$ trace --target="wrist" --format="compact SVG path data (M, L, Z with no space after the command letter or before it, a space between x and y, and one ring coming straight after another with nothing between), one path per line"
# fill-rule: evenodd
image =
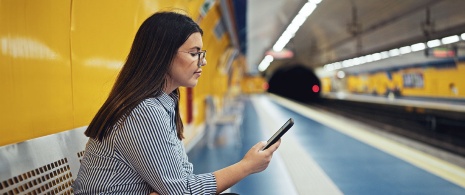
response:
M236 162L236 166L237 166L239 171L245 176L247 176L253 173L253 172L251 168L249 163L244 160L242 160L237 163Z

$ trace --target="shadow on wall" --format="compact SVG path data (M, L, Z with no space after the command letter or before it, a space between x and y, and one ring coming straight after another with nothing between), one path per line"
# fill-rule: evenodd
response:
M307 68L302 65L298 65L290 68L282 68L276 71L271 77L269 81L269 85L268 92L285 97L298 101L307 103L317 101L320 97L321 86L320 81L313 71Z

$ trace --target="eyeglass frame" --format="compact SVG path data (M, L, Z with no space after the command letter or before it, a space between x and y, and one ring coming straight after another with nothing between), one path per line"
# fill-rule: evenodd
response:
M197 52L183 51L177 51L179 52L188 53L192 55L195 54L193 55L198 55L198 63L197 65L200 69L201 65L202 67L204 63L203 62L204 59L206 59L206 56L207 50L201 50ZM202 62L201 60L201 54L203 54Z

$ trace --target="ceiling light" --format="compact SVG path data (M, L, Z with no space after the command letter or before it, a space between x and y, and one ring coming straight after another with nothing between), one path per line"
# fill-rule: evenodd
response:
M258 67L259 71L263 71L267 69L270 64L274 59L271 55L266 55L259 65Z
M410 46L405 46L400 48L399 47L400 54L406 54L411 52L411 50Z
M381 59L384 59L389 57L389 52L388 51L384 51L380 53L381 55Z
M276 51L280 51L286 46L289 41L295 34L303 23L305 22L309 15L313 12L316 7L316 3L308 1L305 5L304 5L296 16L289 25L275 44L274 43L273 50Z
M381 54L380 53L376 53L371 55L374 61L380 60L381 58Z
M367 55L365 56L364 57L366 62L369 63L367 62L372 62L373 61L373 57L371 55Z
M441 41L437 39L433 40L431 40L427 42L427 46L430 48L436 47L441 45Z
M400 55L399 49L393 49L389 51L389 55L392 56L396 56Z
M452 43L457 42L460 40L458 35L454 35L452 36L446 37L442 39L441 40L442 43L444 44L448 44Z
M426 48L425 44L423 43L419 43L411 45L411 48L412 52L423 50Z

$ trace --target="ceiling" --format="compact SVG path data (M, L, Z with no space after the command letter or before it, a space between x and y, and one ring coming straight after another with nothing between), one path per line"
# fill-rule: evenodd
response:
M299 63L313 69L320 69L323 65L365 55L410 45L452 35L459 35L465 32L465 0L332 0L322 0L285 47L294 52L294 57L290 59L275 59L265 73L269 74L278 68ZM241 33L246 32L246 38L242 38L241 45L241 50L246 56L250 74L258 73L257 67L264 57L266 51L270 50L292 20L308 0L248 0L246 6L242 3L241 9L246 8L246 24L239 28ZM375 63L366 63L359 67L368 68ZM385 59L382 65L387 66L393 65ZM417 54L416 58L426 58Z

